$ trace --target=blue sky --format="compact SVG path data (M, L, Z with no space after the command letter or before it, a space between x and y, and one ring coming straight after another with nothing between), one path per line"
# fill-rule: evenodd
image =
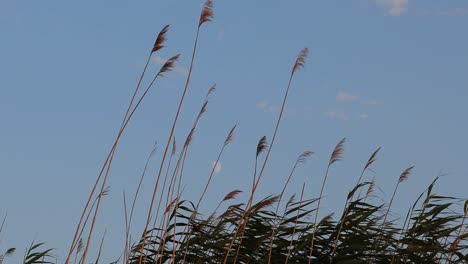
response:
M401 187L394 204L396 212L404 213L409 205L437 175L445 175L437 187L437 192L466 198L468 147L467 135L468 63L468 2L460 0L445 1L425 0L272 1L220 1L215 1L215 20L202 28L191 84L176 135L179 142L186 135L209 87L216 82L217 87L193 141L186 166L184 199L194 200L198 198L212 165L229 129L237 123L237 132L221 161L221 168L208 192L204 210L212 209L226 193L237 188L247 191L250 184L256 144L261 136L271 137L290 70L297 54L304 47L311 49L306 66L296 74L282 125L257 198L279 192L297 156L306 149L316 152L295 174L288 193L299 192L304 181L308 197L316 197L331 151L340 138L347 137L344 159L333 167L325 194L323 213L342 209L347 191L352 187L370 154L381 145L382 151L367 179L375 176L379 189L376 194L388 199L400 173L411 164L416 166L413 174ZM62 261L85 200L116 133L127 104L155 37L164 24L171 24L166 48L153 56L149 73L155 74L162 60L181 52L181 60L174 72L158 82L133 120L120 144L109 180L110 193L103 202L96 232L98 238L107 229L104 261L118 258L123 244L124 228L122 192L133 195L146 158L156 140L160 146L150 167L150 177L146 179L133 228L135 235L141 232L156 171L186 75L202 1L25 1L3 0L0 4L0 132L0 215L8 214L6 228L0 236L0 250L17 246L16 260L20 258L24 248L33 240L47 242L47 246L57 248L58 263Z

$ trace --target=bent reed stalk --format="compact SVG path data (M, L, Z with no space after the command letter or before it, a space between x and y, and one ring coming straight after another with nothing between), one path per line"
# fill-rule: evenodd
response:
M106 167L110 168L115 151L117 147L119 141L131 117L130 115L133 104L140 87L143 79L147 70L152 54L163 48L166 40L166 34L170 26L166 25L160 32L157 37L153 46L149 54L143 70L140 76L139 80L131 98L122 122L120 129L111 149L104 163L92 189L86 203L81 215L80 219L75 231L67 258L66 257L65 263L68 264L73 253L74 248L78 237L79 230L81 229L81 225L93 196L98 185L105 170L107 174L109 169L106 170ZM87 250L85 250L84 257L84 261L86 256ZM98 199L98 204L100 204L100 195ZM134 112L137 108L136 106L132 112ZM89 243L87 241L87 248L89 247ZM103 190L101 187L101 194ZM144 96L139 100L141 101ZM108 174L104 177L107 178ZM91 238L89 236L88 240Z
M145 227L143 231L142 243L140 251L140 255L139 264L141 264L143 260L143 253L146 237L148 230L147 230L151 220L152 210L156 196L159 182L163 168L164 164L168 151L177 123L178 119L185 97L187 91L190 83L190 79L193 67L196 52L198 41L199 33L202 25L207 22L211 21L213 14L212 8L213 6L212 0L207 0L205 3L200 16L199 23L197 28L194 46L193 48L191 62L189 68L185 86L178 107L167 142L163 155L159 170L157 175L157 179L155 184L153 193L148 212L148 215Z
M272 138L271 142L269 147L257 180L253 187L252 191L243 216L240 221L232 239L229 245L226 253L225 258L223 263L226 264L232 247L239 232L243 222L243 218L245 217L245 212L248 212L253 201L256 190L266 167L270 154L276 138L277 132L281 122L286 103L292 80L296 71L304 66L306 58L308 54L308 48L303 48L296 59L292 69L286 90L284 95L282 104L278 118Z

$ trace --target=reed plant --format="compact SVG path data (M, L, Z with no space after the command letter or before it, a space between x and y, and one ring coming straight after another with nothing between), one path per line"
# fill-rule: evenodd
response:
M252 147L253 162L252 185L246 201L238 201L237 197L243 190L235 189L225 195L213 211L201 212L200 208L212 183L216 168L234 138L236 126L230 129L224 141L220 143L220 149L198 200L191 202L183 199L184 168L189 155L190 146L215 87L209 89L205 98L181 147L177 148L175 134L190 83L202 27L214 18L213 1L207 0L202 7L196 30L190 64L181 97L176 103L177 107L162 153L149 201L139 199L143 179L147 174L155 152L159 151L155 144L148 157L131 203L127 205L127 196L124 192L125 239L122 243L123 247L115 249L117 263L132 264L197 263L414 263L468 263L468 237L466 219L468 215L468 201L459 198L437 195L433 191L437 178L412 204L403 223L392 215L392 205L400 185L408 179L414 167L406 168L398 178L389 202L374 196L375 178L370 181L365 181L365 174L376 161L380 148L372 153L353 187L347 195L342 213L337 217L333 214L324 215L321 210L328 180L334 164L343 158L346 139L341 139L334 148L325 168L320 192L316 194L307 192L310 188L304 183L298 192L291 190L289 184L297 166L312 158L313 151L305 151L298 157L278 194L273 194L262 199L256 199L256 193L263 179L277 140L287 140L279 133L290 93L295 91L292 86L294 77L305 64L309 52L307 48L302 49L293 61L291 71L284 74L287 79L276 123L269 143L266 136L261 136L257 145ZM119 142L131 120L158 79L175 67L180 55L170 57L151 78L148 86L142 91L141 85L148 74L147 69L152 55L164 48L170 26L164 26L151 48L145 65L132 95L112 146L88 195L72 236L65 263L87 263L92 239L96 237L95 226L104 196L109 192L107 188L113 161ZM54 263L53 249L43 249L44 243L32 243L26 251L23 263ZM149 205L145 223L139 235L131 234L136 203L144 203ZM105 232L97 248L94 263L100 263L102 254L110 254L102 251L105 240ZM16 248L8 248L0 253L0 264L16 253ZM284 196L287 192L296 193L286 200ZM4 227L6 216L0 227L0 235Z

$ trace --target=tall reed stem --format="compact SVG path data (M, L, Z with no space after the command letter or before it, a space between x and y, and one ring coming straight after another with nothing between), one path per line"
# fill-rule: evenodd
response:
M261 169L258 176L257 181L254 185L248 202L246 208L243 213L232 239L227 249L227 250L223 264L227 263L230 252L239 232L241 227L243 224L243 220L247 212L249 211L253 201L255 192L262 177L272 149L276 138L277 132L281 122L291 84L294 74L298 69L304 67L305 60L308 54L308 49L304 48L299 54L292 69L286 90L284 95L282 104L277 122L275 128L271 142L266 155Z
M312 262L313 250L316 232L318 228L317 220L323 193L324 189L328 176L330 167L337 161L341 159L344 148L344 144L346 140L344 137L336 146L330 158L330 160L326 170L322 184L321 189L318 200L317 208L316 209L315 218L314 222L315 226L312 236L308 262L309 264Z
M337 232L333 246L333 249L331 254L330 255L330 263L328 264L332 264L333 258L336 251L337 246L344 223L347 216L349 212L352 201L354 197L354 192L352 192L350 197L347 199L343 215L341 219L341 223ZM366 171L374 162L377 155L380 150L380 147L375 151L373 153L368 160L368 161L362 171L355 186L358 187L361 182L363 176ZM356 199L359 199L359 195L358 198Z
M289 247L288 251L288 255L287 256L284 264L288 264L289 259L291 255L292 246L294 241L294 235L296 231L297 227L298 220L300 212L300 210L298 210L297 213L296 220L295 218L295 223L292 234L290 235L292 236ZM303 183L302 187L300 200L299 204L299 208L301 208L303 200L303 198L305 187L305 183Z
M306 158L313 154L313 152L307 151L305 151L299 156L292 169L286 181L280 194L278 202L275 211L275 216L278 221L278 212L280 204L281 201L285 191L296 168L300 163L304 162ZM272 251L274 238L275 232L276 229L274 228L271 235L270 240L269 250L268 259L268 264L272 263L271 262Z
M75 232L70 248L69 253L65 262L67 264L69 264L69 262L73 252L73 249L78 238L78 234L81 227L82 222L88 209L88 207L98 185L105 170L106 170L106 174L104 178L103 184L104 188L101 188L101 194L105 187L105 183L108 176L108 174L117 146L122 134L132 115L134 113L138 106L134 107L133 111L131 111L134 101L138 92L153 53L163 48L169 26L167 24L160 32L157 37L149 55L137 85L129 103L127 110L124 117L122 121L121 127L110 151L105 161L97 178L84 208L78 224L76 228ZM86 248L83 254L83 262L85 261L88 247L89 247L89 242L91 237L88 237L88 240ZM154 81L159 75L161 73L161 69L149 86L147 90L151 87ZM101 196L99 196L98 200L97 209L99 207ZM140 103L144 96L144 95L140 98L139 103ZM91 231L93 228L91 226Z
M193 48L191 62L189 68L185 86L178 107L167 142L162 159L158 173L157 178L154 189L148 212L147 220L143 232L142 241L141 245L140 252L139 264L142 264L143 260L143 253L147 234L148 230L147 230L151 220L152 211L158 188L159 181L160 179L164 164L168 151L177 123L178 119L185 97L187 91L189 86L194 62L200 29L203 24L210 21L213 15L212 10L212 0L207 0L202 10L200 17L198 28L197 28L194 46Z

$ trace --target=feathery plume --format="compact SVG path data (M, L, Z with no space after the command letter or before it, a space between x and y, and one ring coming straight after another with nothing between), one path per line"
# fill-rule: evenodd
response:
M178 199L178 197L175 198L175 199L171 201L169 205L166 207L165 214L167 214L171 209L177 201Z
M16 248L10 248L5 252L5 256L11 256L16 250Z
M366 193L366 197L368 197L374 192L375 186L375 177L373 177L369 185L368 189Z
M423 203L424 206L427 206L432 199L433 199L438 195L434 194L430 194L432 195L427 196Z
M381 148L380 146L370 157L365 167L364 166L364 170L366 170L368 168L375 162L377 154L378 154Z
M412 171L414 167L415 166L412 166L404 170L402 174L401 174L399 178L399 182L403 182L403 181L407 180Z
M457 237L453 242L450 247L451 252L452 251L455 251L459 244L461 240L461 237Z
M286 206L288 206L293 203L294 203L295 199L295 196L297 195L293 194L288 201Z
M101 192L100 196L104 196L108 195L110 187L108 186Z
M279 196L275 196L268 198L261 201L254 206L252 207L255 208L255 211L258 211L275 203L279 200Z
M203 114L204 113L206 112L208 101L206 100L203 104L198 115L198 118L200 118Z
M333 220L332 219L333 214L330 214L321 219L317 225L319 226L325 224L325 223L329 223Z
M343 138L336 146L332 154L329 162L329 166L330 166L337 161L341 160L343 152L344 152L344 144L346 140L346 138Z
M189 133L186 139L184 146L185 147L189 146L193 138L194 133L195 131L195 127L192 127L192 128Z
M213 85L208 91L206 96L208 97L208 96L216 91L216 84L213 84Z
M151 53L153 53L159 50L164 47L164 43L167 39L166 34L169 28L169 25L166 25L160 32L157 37L153 46Z
M228 145L232 141L236 127L238 125L234 125L232 129L230 131L224 143L224 145Z
M239 205L234 205L229 207L226 211L219 216L218 219L224 219L234 214L234 208L237 206L241 206L244 204L237 204Z
M243 191L237 189L235 190L234 190L228 193L223 199L223 201L225 201L233 199L240 193Z
M259 141L257 145L257 147L256 156L258 157L261 152L265 151L268 147L267 139L266 136L263 136Z
M199 23L199 27L206 22L211 22L213 18L213 1L211 0L207 0L205 3L200 16Z
M176 140L174 136L172 147L172 151L171 154L174 155L175 155L176 151Z
M310 151L305 151L298 157L297 162L297 163L301 163L305 162L307 158L314 154L314 152Z
M295 73L299 68L303 68L305 64L305 59L307 58L308 54L308 48L303 48L305 49L302 49L297 58L293 68L292 71L292 73Z
M80 238L77 245L76 254L78 254L82 251L84 246L82 238Z
M159 76L163 76L164 73L173 70L173 67L174 69L176 63L180 56L180 54L176 54L178 55L173 56L166 61L161 68L158 73Z

